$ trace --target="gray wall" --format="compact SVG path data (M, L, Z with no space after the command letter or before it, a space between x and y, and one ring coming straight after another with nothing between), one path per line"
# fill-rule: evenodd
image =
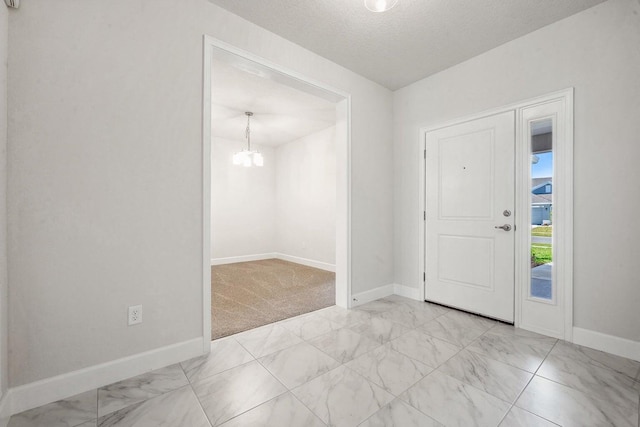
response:
M336 149L335 126L327 129L307 135L294 141L278 146L275 151L277 160L276 177L276 207L275 211L276 249L278 253L335 265L336 258Z
M265 159L264 166L247 168L234 165L231 160L239 149L246 147L246 142L213 137L211 151L211 259L272 253L276 251L275 213L276 209L276 173L277 167L275 147L252 144L252 148L260 151Z
M637 263L640 256L640 225L636 219L640 206L640 169L637 164L640 157L640 120L640 86L638 78L640 67L640 3L636 0L612 0L539 30L400 90L394 92L395 232L395 262L396 282L407 286L420 287L417 273L421 262L418 255L419 233L418 179L421 158L419 150L419 128L439 123L570 87L575 87L574 222L574 326L640 341L640 287L638 283ZM592 208L593 203L606 207L605 211Z
M202 0L57 0L24 1L9 23L9 182L10 361L11 386L15 386L202 336L201 221L202 35L207 34L352 94L352 273L354 294L393 282L392 149L392 92ZM144 324L130 328L126 326L126 309L135 303L144 305Z
M8 44L8 11L4 4L0 4L0 11L0 394L4 394L7 388L8 371L7 366L8 359L7 354L8 310L7 299L8 283L7 260L7 206L6 202L7 178L7 66Z

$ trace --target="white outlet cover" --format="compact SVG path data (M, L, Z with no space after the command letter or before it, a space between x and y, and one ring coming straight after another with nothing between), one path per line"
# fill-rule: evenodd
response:
M142 323L142 305L137 305L135 306L130 306L128 310L128 325L133 325Z

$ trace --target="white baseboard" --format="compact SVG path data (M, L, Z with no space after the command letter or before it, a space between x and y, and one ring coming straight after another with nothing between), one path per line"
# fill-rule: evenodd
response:
M573 327L573 342L580 345L607 352L616 355L638 361L640 361L640 342L581 328Z
M279 259L328 271L335 272L335 264L331 264L323 262L285 254L275 252L273 253L268 253L229 257L211 259L211 266L243 262L256 261L270 259Z
M5 394L0 405L0 420L7 419L14 414L63 399L110 384L195 357L203 355L203 338L199 337L194 339L97 365L27 384L9 389Z
M290 255L279 253L274 253L275 257L279 259L291 262L308 266L332 272L335 272L335 264L331 264L319 261L308 259Z
M352 295L352 302L351 306L354 307L364 304L371 301L391 295L396 295L419 301L421 300L420 295L420 291L419 289L397 284L390 284L357 294Z
M276 258L276 253L265 253L263 254L257 254L240 256L219 258L215 258L211 259L211 265L219 265L235 263L241 262L256 261Z
M398 284L393 284L394 289L393 293L396 295L419 301L421 300L420 295L420 289L407 286Z
M352 295L351 307L355 307L375 300L381 298L394 294L394 284L389 284L375 288L371 290L356 294Z

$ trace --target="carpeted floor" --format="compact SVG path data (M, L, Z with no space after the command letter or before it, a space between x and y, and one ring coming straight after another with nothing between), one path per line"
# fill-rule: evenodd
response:
M335 273L277 259L264 260L213 266L211 287L212 293L212 340L298 315L330 306L335 304Z

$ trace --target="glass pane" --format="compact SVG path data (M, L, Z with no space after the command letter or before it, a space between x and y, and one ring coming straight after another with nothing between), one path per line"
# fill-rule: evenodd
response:
M552 272L553 258L552 236L553 232L553 163L554 159L553 148L552 119L545 119L531 123L531 252L531 276L530 297L552 300L553 296Z

